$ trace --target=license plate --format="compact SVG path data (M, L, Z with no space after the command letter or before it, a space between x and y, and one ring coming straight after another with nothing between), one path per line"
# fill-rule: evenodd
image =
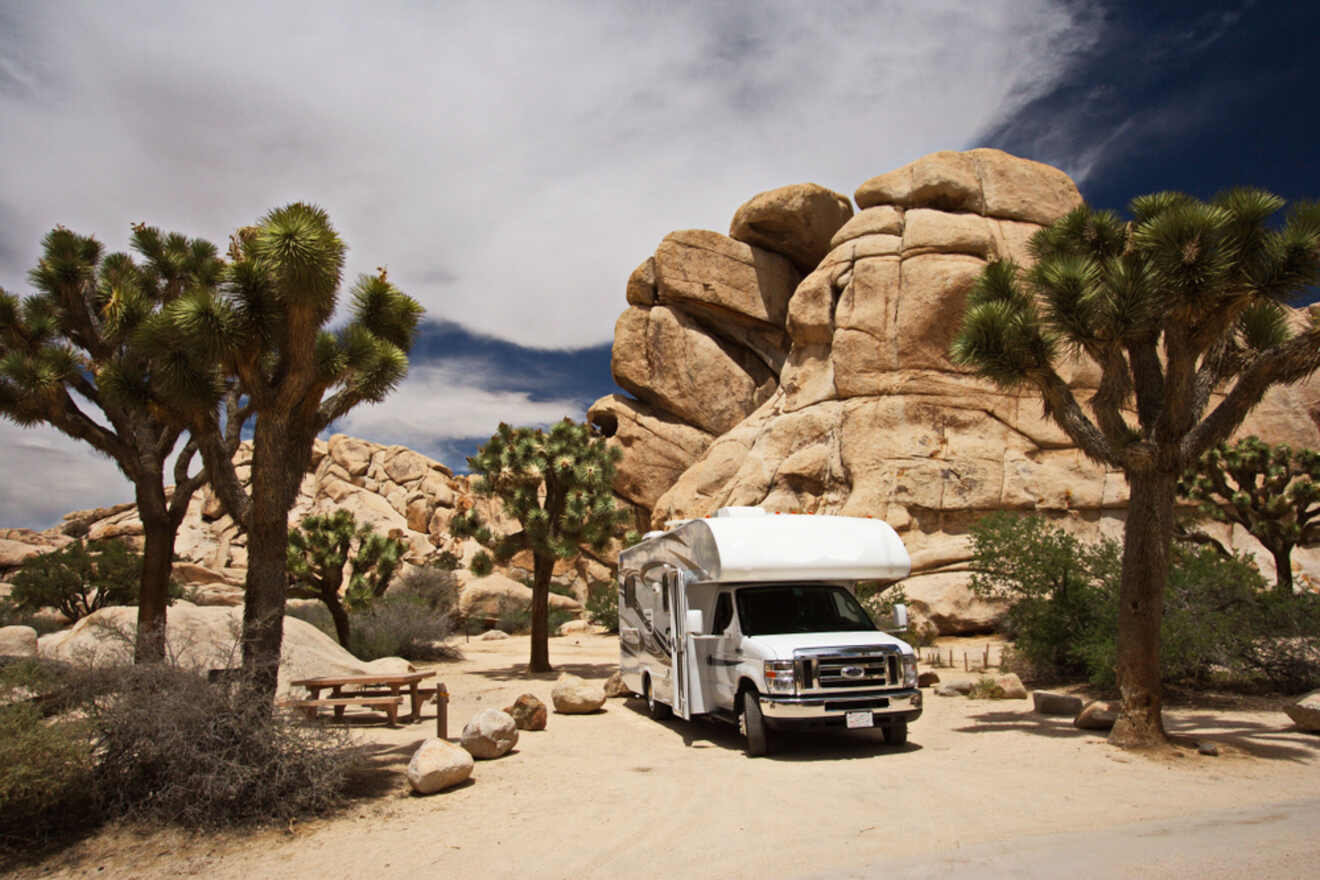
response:
M854 711L845 713L846 728L868 728L873 727L873 714L869 711Z

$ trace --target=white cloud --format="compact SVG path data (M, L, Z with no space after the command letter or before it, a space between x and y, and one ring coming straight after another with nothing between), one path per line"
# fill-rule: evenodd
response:
M3 482L0 486L0 526L43 528L56 524L64 514L75 510L111 505L133 500L133 487L109 458L94 453L89 446L47 427L24 428L5 421L0 423L0 448L4 449Z
M474 358L412 368L406 381L382 404L356 408L334 426L334 430L370 438L378 442L399 443L423 451L445 447L452 440L492 435L501 421L516 425L546 425L567 417L582 421L589 401L567 399L534 400L528 393L521 391L491 390L489 384L498 378L498 366Z
M121 249L138 219L217 241L270 207L298 198L323 204L351 247L349 277L382 265L437 318L526 346L567 348L609 341L628 274L670 229L725 228L738 204L761 190L809 179L849 194L864 180L935 149L959 147L1051 86L1094 37L1062 0L931 0L922 4L863 2L653 3L407 2L225 3L115 2L0 3L0 286L20 293L45 231L59 222ZM586 400L542 401L452 363L415 372L387 403L353 413L338 427L376 439L434 449L448 438L489 434L500 420L523 425L583 416ZM10 450L0 491L0 516L6 524L46 524L68 510L132 497L113 465L53 431L3 428Z
M971 4L946 0L921 4L788 2L744 4L336 3L303 4L51 3L13 6L0 36L0 151L0 211L6 219L0 256L0 285L20 288L43 232L57 221L123 246L130 222L140 219L221 241L236 226L286 199L311 198L327 207L350 245L353 274L383 265L436 316L525 345L565 348L608 340L628 273L671 228L724 228L739 203L762 189L810 179L849 194L862 181L933 149L956 147L1052 83L1084 41L1063 1L995 0Z

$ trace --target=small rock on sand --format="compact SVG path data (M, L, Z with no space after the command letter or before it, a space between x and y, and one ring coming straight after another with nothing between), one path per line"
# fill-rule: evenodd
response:
M474 762L472 755L461 746L433 737L424 741L410 761L406 771L407 778L413 789L420 794L431 794L456 785L468 779L472 773Z
M552 692L552 700L556 711L565 714L584 714L596 711L604 704L606 698L604 689L600 684L586 681L575 676L565 675L560 678Z

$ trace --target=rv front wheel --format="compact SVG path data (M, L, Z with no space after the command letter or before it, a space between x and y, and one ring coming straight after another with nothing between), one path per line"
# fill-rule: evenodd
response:
M763 716L760 708L758 694L751 689L743 694L742 709L739 718L739 724L740 730L746 739L745 749L748 756L757 757L767 754L768 750L768 742L766 729Z
M653 691L651 679L648 675L644 681L644 695L647 703L649 716L654 720L661 721L669 719L672 715L672 710L669 705L656 699Z
M883 739L887 745L896 746L902 746L906 744L908 731L908 725L906 721L894 723L883 728Z

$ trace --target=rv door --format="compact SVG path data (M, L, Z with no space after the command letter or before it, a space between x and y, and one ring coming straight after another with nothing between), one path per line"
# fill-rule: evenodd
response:
M670 570L665 573L662 587L665 592L666 603L672 623L672 659L671 680L673 684L673 702L672 707L675 714L684 719L690 719L689 695L690 687L687 672L688 659L687 655L686 608L685 594L679 572Z

